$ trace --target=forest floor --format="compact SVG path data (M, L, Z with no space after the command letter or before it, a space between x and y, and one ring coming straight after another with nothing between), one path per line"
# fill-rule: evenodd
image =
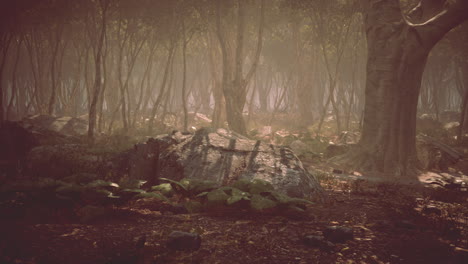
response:
M328 196L325 202L310 205L305 214L271 214L228 212L221 212L197 214L176 214L164 210L152 203L138 203L114 208L112 216L90 224L83 224L59 211L38 209L25 215L20 219L12 219L2 215L0 222L0 263L296 263L468 263L468 244L467 193L448 190L434 190L414 185L384 182L376 183L359 180L347 180L342 176L329 174L318 177ZM353 239L341 243L313 246L303 241L307 235L321 235L327 226L339 226L353 228ZM201 248L195 251L172 251L166 247L166 241L170 233L175 230L201 234ZM145 243L137 246L142 237Z
M43 203L38 206L28 207L0 202L0 263L29 263L33 264L76 263L165 263L169 264L182 263L279 263L360 263L468 263L468 193L466 187L456 189L444 188L439 184L428 184L443 173L422 173L417 181L388 181L373 177L364 177L358 173L346 172L313 155L305 155L301 160L305 166L320 182L326 193L326 200L307 206L305 213L278 212L258 213L231 210L189 214L168 209L167 204L147 198L112 207L112 212L104 217L94 221L85 223L78 218L76 208L65 208ZM173 231L196 233L201 236L201 247L193 251L174 251L167 246L168 238ZM329 226L345 227L352 231L353 237L343 242L330 243L322 237ZM327 147L329 139L318 142L318 147ZM325 240L313 242L318 237Z

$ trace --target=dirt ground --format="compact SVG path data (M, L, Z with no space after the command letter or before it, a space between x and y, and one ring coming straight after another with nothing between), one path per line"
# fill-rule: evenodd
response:
M114 208L112 216L89 224L82 224L60 211L38 209L19 218L9 217L2 213L0 228L0 263L279 263L459 263L468 263L468 242L467 193L442 190L436 191L415 186L386 183L377 184L360 181L348 181L330 174L319 178L327 191L327 201L310 205L305 214L277 213L215 212L199 214L174 214L153 203L145 201ZM307 235L321 235L326 226L341 226L353 228L354 238L344 243L336 243L328 247L315 247L306 245L302 239ZM167 235L176 230L201 234L202 243L199 251L172 251L166 247ZM137 246L139 240L145 243Z

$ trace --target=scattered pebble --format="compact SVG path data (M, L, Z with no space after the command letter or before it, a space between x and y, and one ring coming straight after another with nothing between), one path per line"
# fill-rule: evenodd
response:
M179 231L173 231L169 236L167 243L167 247L170 249L175 250L197 250L200 248L201 244L201 238L199 234L190 233Z
M336 243L343 243L349 240L353 240L353 229L348 227L336 226L328 226L323 232L325 238L330 241Z

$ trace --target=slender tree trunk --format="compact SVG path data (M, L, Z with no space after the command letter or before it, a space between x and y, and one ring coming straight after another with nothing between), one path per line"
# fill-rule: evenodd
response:
M183 124L183 130L186 131L188 130L188 117L187 102L186 81L186 71L187 66L186 59L186 51L187 45L189 40L186 39L186 31L185 24L182 17L182 30L183 35L182 54L183 63L182 90L181 94L182 98L182 102L184 119Z
M461 67L461 76L463 80L460 80L460 84L461 88L464 93L461 105L461 111L460 124L459 126L457 138L459 142L462 142L462 140L464 136L464 131L466 131L467 122L468 116L468 68L468 62L464 61L466 62L462 62L463 67Z
M94 144L94 132L96 124L96 112L98 99L101 92L102 78L101 74L102 62L102 50L105 36L106 32L106 19L108 4L108 0L100 0L99 3L102 11L101 30L99 38L97 43L95 55L95 79L93 95L91 101L89 111L89 118L88 139L90 144Z
M157 111L162 99L164 96L166 92L165 91L168 77L169 73L172 63L174 55L175 44L172 40L171 45L171 46L168 52L168 56L165 68L161 85L158 96L156 100L153 105L151 113L149 120L148 129L148 133L152 135L154 125L154 121Z
M60 25L55 25L57 26L56 31L55 44L51 61L51 66L50 70L51 78L51 87L52 89L48 105L48 113L49 115L53 115L55 110L57 89L56 70L56 60L58 53L61 39L62 31L62 26Z
M6 119L10 121L11 116L11 112L12 106L14 100L18 95L18 86L17 88L18 82L17 78L18 68L18 64L20 60L21 50L21 45L23 40L22 37L21 37L18 43L12 73L12 78L11 83L12 81L11 90L12 90L11 95L10 101L7 108L6 115Z

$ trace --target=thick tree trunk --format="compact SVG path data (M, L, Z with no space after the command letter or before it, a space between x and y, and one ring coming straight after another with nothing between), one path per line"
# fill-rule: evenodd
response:
M12 35L8 34L4 34L0 36L0 49L1 53L0 68L0 124L1 126L4 121L5 116L4 101L3 80L3 74L5 66L7 56L10 45L12 39Z
M462 78L463 78L461 86L463 91L464 91L462 102L460 107L461 111L460 124L458 130L457 138L459 142L462 142L464 135L465 131L467 130L468 108L468 62L466 61L462 64L463 66L461 70L462 72Z
M225 101L224 97L223 92L221 89L221 83L213 79L212 84L212 90L214 101L214 106L212 120L212 126L215 128L219 128L224 127L224 125L226 118L226 110Z
M365 21L368 47L367 74L365 96L364 122L359 151L354 151L350 163L362 169L380 172L391 175L411 175L414 167L410 165L416 164L416 149L415 145L416 131L416 116L421 80L428 54L432 48L449 30L463 21L464 13L461 7L466 8L466 4L460 2L431 19L426 23L415 25L405 21L402 16L399 5L399 0L370 0L368 13Z
M233 83L234 84L224 83L223 85L223 89L226 105L226 115L229 126L230 129L242 135L247 135L247 130L243 116L243 111L246 100L246 93L245 84Z

